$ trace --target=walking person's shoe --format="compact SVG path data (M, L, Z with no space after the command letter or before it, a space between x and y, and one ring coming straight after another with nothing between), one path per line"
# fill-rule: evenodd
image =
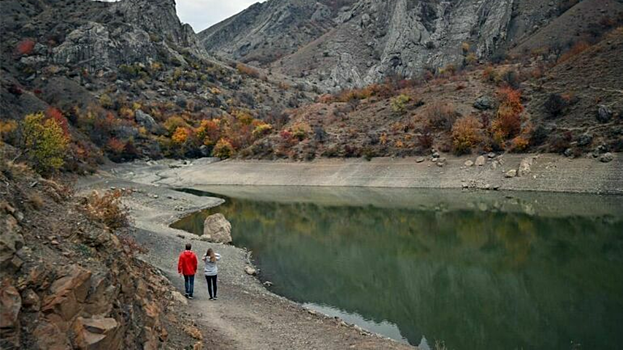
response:
M192 300L193 298L193 296L188 296L188 299Z
M213 300L217 300L217 299L216 295L213 299Z

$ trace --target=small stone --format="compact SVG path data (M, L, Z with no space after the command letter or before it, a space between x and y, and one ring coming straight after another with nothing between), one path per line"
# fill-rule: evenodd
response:
M253 276L257 275L257 271L253 267L246 265L248 266L245 266L244 270L246 274Z
M487 96L481 96L473 103L474 108L481 110L488 110L493 108L493 103L494 105L493 99Z
M608 106L604 105L599 105L598 107L597 116L597 120L602 123L606 123L610 121L612 119L613 113L611 109Z
M425 160L425 158L423 157L419 157L415 159L416 163L423 163Z
M478 166L484 166L486 162L486 160L484 156L480 156L476 158L475 164Z
M266 287L272 287L273 285L273 283L269 281L266 281L262 284Z
M470 160L468 160L463 164L467 167L472 167L474 164L474 162Z
M582 134L578 139L578 141L577 142L578 146L583 147L587 146L591 144L593 140L593 135L589 134Z
M316 315L317 314L316 311L309 309L307 309L307 312L312 315Z
M513 169L509 170L509 171L505 173L505 177L508 178L513 178L517 176L517 170Z
M608 163L614 160L614 156L612 153L608 152L602 155L601 156L599 160L603 163Z
M520 163L518 171L518 176L523 177L529 175L531 172L531 167L533 162L533 158L531 157L525 157Z
M434 158L438 158L440 157L440 153L436 151L434 153L433 151L432 157Z
M491 159L496 157L496 154L492 152L491 152L487 154L488 158L489 158Z

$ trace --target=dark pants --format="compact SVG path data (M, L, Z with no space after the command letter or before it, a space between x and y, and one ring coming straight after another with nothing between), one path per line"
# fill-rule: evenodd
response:
M194 284L194 275L184 275L185 285L185 292L187 296L193 296Z
M217 276L215 275L213 276L206 276L206 277L210 298L214 298L217 297Z

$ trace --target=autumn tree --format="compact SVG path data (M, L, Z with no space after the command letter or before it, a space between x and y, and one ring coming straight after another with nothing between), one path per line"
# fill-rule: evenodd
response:
M48 173L56 171L62 167L64 163L63 157L68 148L69 141L69 137L64 133L63 129L55 119L51 118L45 118L44 114L42 112L27 115L23 123L23 134L24 148L29 159L37 171L41 173Z

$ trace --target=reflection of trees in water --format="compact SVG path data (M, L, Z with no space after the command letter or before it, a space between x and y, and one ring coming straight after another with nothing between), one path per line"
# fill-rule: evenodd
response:
M351 312L356 312L376 322L387 320L398 325L403 335L415 344L425 335L429 338L445 340L449 348L567 348L571 340L582 343L587 348L616 349L623 339L616 328L623 322L623 231L623 224L578 218L555 219L484 211L457 211L451 212L359 207L323 207L312 204L287 204L234 200L216 209L232 221L235 244L252 248L266 278L274 282L276 292L295 300L330 305ZM207 213L186 218L178 227L201 232L202 223Z

